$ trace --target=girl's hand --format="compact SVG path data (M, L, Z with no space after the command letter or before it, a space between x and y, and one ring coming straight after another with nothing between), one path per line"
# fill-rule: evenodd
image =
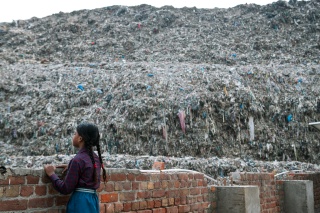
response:
M63 168L62 175L68 168L68 164L62 164L55 167L58 168Z
M53 175L56 168L55 166L51 165L44 165L44 169L47 175L49 176Z

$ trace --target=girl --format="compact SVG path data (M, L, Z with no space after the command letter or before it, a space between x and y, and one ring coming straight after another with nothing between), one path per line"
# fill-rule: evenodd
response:
M68 194L73 192L67 204L67 213L99 213L99 201L95 190L100 187L100 173L102 167L104 183L106 180L106 172L103 166L100 149L99 141L100 137L98 128L94 125L89 123L83 123L78 125L73 137L73 146L80 149L76 156L70 161L68 166L64 165L57 167L64 167L64 171L67 170L67 173L63 181L54 173L56 167L52 165L45 165L44 169L46 173L50 178L53 184L53 187L59 192L63 194ZM92 147L96 145L99 157L94 153Z

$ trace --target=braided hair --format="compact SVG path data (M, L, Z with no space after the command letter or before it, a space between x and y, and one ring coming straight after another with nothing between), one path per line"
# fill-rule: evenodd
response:
M99 131L96 125L89 123L82 123L78 125L76 129L79 135L83 138L85 146L88 152L90 158L92 162L94 170L93 173L93 178L96 183L98 181L96 171L96 166L95 161L93 155L93 147L96 146L97 148L100 163L102 168L103 174L103 179L105 183L106 181L106 171L104 168L102 159L101 154L99 140L100 140L100 136Z

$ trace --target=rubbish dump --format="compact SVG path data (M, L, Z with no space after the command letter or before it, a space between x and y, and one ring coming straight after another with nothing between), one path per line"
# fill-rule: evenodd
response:
M286 169L301 167L317 170L316 164L320 163L320 135L315 128L309 127L307 123L319 121L320 36L320 1L289 1L278 1L265 6L246 4L227 9L176 8L169 6L158 8L147 5L131 7L117 6L55 14L41 19L35 17L28 20L20 20L9 23L0 23L0 150L0 165L28 167L38 167L39 162L63 162L75 153L71 140L75 128L82 120L97 124L101 133L102 152L109 166L146 169L151 167L154 160L167 158L168 166L205 171L215 177L234 170L257 171L263 169L282 172ZM282 164L276 169L273 165L270 161ZM226 167L218 164L229 160Z

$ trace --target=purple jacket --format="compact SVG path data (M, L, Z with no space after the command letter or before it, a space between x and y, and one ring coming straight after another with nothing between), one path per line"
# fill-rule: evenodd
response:
M100 179L101 165L98 157L94 152L93 155L97 166L96 170L97 174L97 183L94 183L93 176L93 166L89 155L87 149L82 148L76 155L69 163L67 173L63 181L55 174L51 175L50 178L53 184L53 187L59 192L63 194L68 194L72 192L77 188L98 189L100 185Z

